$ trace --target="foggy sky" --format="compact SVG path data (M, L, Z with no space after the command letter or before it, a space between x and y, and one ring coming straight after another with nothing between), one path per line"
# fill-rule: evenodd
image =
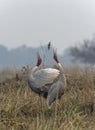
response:
M43 44L43 45L48 43L48 41L51 41L53 45L54 45L58 48L58 52L60 52L64 49L72 45L73 45L79 41L81 41L86 38L91 38L93 34L94 32L95 34L95 0L0 0L0 44L6 45L6 46L10 48L18 46L25 44L31 46L38 46L39 44Z

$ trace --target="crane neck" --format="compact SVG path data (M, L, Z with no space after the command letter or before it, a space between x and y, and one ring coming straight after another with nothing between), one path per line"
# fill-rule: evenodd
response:
M64 73L63 67L62 66L60 62L57 63L59 68L62 73Z
M31 75L32 76L39 68L39 66L34 66L36 67L33 67L29 73L29 77Z
M32 73L33 73L38 70L39 66L35 65L37 66L33 67L32 71L31 69Z

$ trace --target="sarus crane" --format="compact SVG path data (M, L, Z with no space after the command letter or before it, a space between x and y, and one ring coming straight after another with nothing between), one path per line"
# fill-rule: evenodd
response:
M28 79L28 83L30 87L32 90L33 91L41 96L42 96L47 99L47 105L49 109L51 105L58 97L59 100L64 93L66 89L66 78L64 73L63 68L61 64L58 59L56 50L54 50L53 57L56 62L58 67L56 68L40 68L40 66L42 62L42 60L39 54L38 55L37 63L36 66L35 66L30 70Z

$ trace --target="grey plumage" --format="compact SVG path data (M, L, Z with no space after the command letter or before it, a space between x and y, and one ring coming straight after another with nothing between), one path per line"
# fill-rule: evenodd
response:
M29 73L28 83L30 87L32 90L33 91L38 94L42 96L47 99L47 103L48 107L49 108L52 103L57 99L55 98L59 98L60 99L62 95L63 95L66 88L66 79L64 74L62 65L59 62L57 56L56 51L54 51L54 59L57 63L58 67L58 69L52 68L46 68L42 69L39 67L41 63L42 60L41 59L39 55L37 64Z

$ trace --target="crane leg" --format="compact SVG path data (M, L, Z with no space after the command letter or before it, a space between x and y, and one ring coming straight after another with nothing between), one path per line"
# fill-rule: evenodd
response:
M43 113L44 104L43 97L40 96L40 98L41 110Z

